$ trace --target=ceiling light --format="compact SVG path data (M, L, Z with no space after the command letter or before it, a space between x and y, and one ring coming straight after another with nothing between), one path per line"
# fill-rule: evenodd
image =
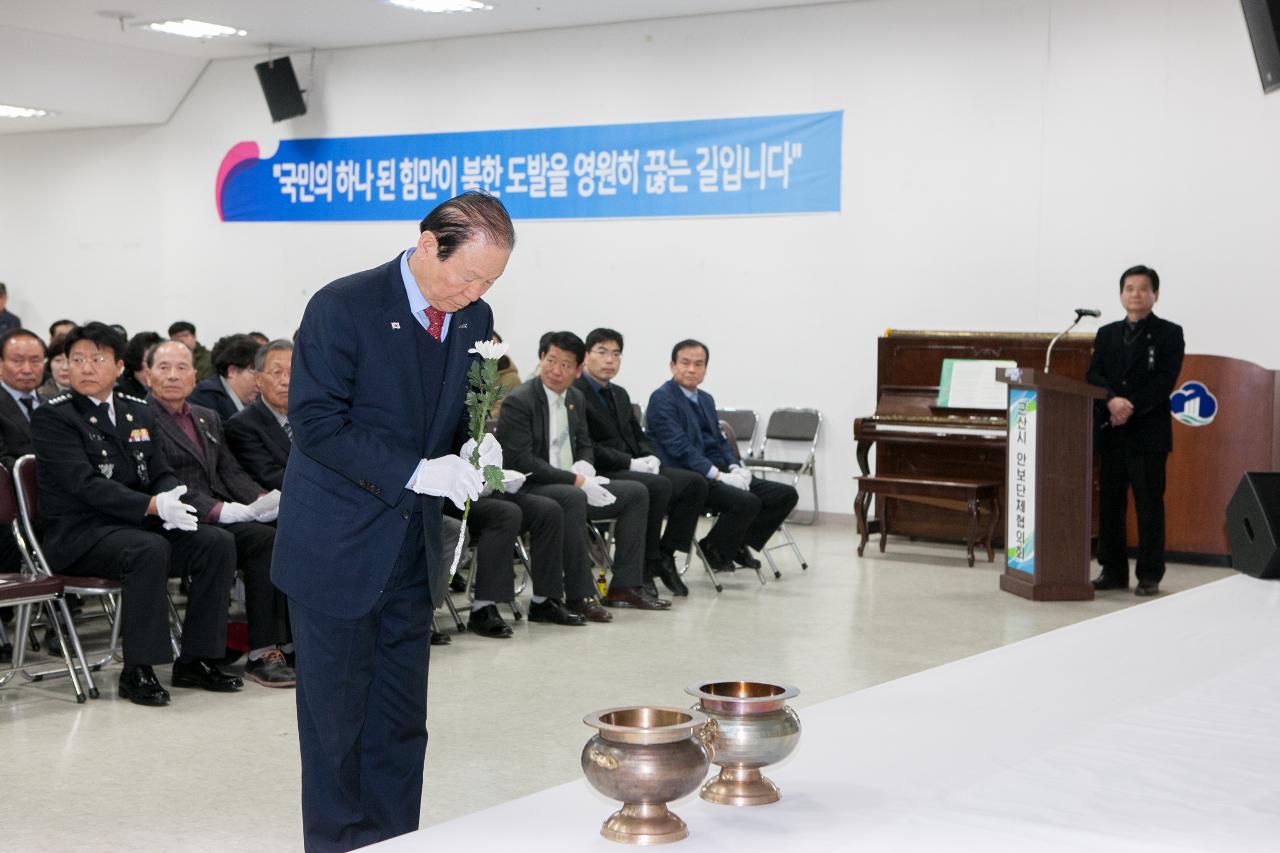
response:
M392 5L427 13L447 13L492 10L493 7L477 0L385 0Z
M142 28L156 32L198 39L209 39L219 37L237 36L242 37L247 35L247 31L241 29L189 19L184 19L180 21L167 21L150 23L141 25Z
M51 115L50 111L40 109L0 104L0 118L26 118L41 117Z

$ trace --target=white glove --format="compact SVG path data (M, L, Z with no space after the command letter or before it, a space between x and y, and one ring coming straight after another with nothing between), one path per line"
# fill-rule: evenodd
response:
M411 481L411 488L415 493L448 498L460 509L464 509L466 500L478 498L483 484L483 478L481 472L459 456L446 456L421 460Z
M591 463L584 460L578 460L573 463L570 470L574 473L588 479L596 475L596 471Z
M278 488L264 494L248 506L254 514L254 520L259 522L266 523L276 520L278 516L281 494Z
M749 485L753 475L750 469L740 464L735 465L731 465L730 470L735 473L744 478L748 485Z
M479 464L481 469L490 465L501 468L503 464L502 448L496 439L492 434L486 434L479 446ZM470 463L471 456L476 447L475 439L468 439L459 452L459 456Z
M180 501L180 497L186 493L187 489L186 485L180 485L168 491L157 494L156 499L157 513L164 523L163 528L167 530L178 529L193 533L197 528L196 510L190 505Z
M508 494L513 494L519 491L527 479L525 474L504 468L503 473L504 492Z
M749 491L750 487L750 478L748 473L738 469L726 473L722 473L720 479L724 484L740 490Z
M630 471L658 475L660 467L660 460L655 456L649 456L632 458L630 465Z
M589 506L598 507L608 506L615 502L616 496L603 486L610 481L606 478L593 476L588 478L581 487L586 493Z
M245 504L230 502L224 502L219 510L218 523L225 525L237 523L255 521L255 514L252 508Z

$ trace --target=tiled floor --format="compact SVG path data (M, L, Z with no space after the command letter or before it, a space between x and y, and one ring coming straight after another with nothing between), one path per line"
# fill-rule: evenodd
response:
M728 576L719 597L696 567L686 578L693 591L667 614L620 612L612 625L570 629L516 622L514 639L501 641L463 635L432 654L424 826L576 778L580 749L590 734L580 718L592 709L637 702L685 704L684 686L704 677L758 677L799 685L798 708L1144 601L1128 593L1108 593L1089 603L1033 603L998 591L996 565L965 566L962 548L891 539L888 553L856 558L851 524L792 528L811 565L804 573L780 551L783 579L761 587L750 571ZM103 698L77 706L65 680L0 688L0 744L4 757L4 850L157 851L299 850L298 760L292 691L248 686L238 695L177 692L167 709L145 709L114 698L115 668L102 675ZM1169 594L1226 576L1230 570L1175 565L1161 587Z

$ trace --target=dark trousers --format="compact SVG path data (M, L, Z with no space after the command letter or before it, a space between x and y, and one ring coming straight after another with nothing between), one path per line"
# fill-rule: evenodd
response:
M561 567L563 556L563 515L559 505L553 499L521 492L513 494L497 494L473 502L468 526L477 545L475 596L478 600L508 602L514 599L514 544L518 535L528 534L531 540L530 567L534 595L562 599L564 595L564 576Z
M645 544L645 563L659 562L663 555L688 550L707 497L709 481L703 476L684 469L663 467L658 475L628 471L609 472L604 475L610 478L638 482L648 490L648 516ZM665 517L666 523L665 532L662 525Z
M244 583L248 628L248 640L251 651L289 643L287 608L287 600L273 585L270 578L271 561L275 537L275 526L254 522L244 522L224 526L235 538L237 565Z
M566 484L526 485L520 492L549 498L559 504L563 519L564 543L562 564L566 595L571 599L587 598L596 594L590 571L586 525L588 520L616 519L612 586L619 588L640 586L643 582L644 539L647 521L648 491L636 482L612 481L604 487L616 496L615 502L607 507L592 507L588 505L585 491L575 486Z
M302 772L302 803L305 849L310 852L347 851L418 829L426 742L427 678L432 607L426 564L422 516L416 512L409 522L399 556L383 592L369 613L354 619L335 618L288 600L296 654L296 693Z
M125 666L166 664L172 660L167 599L167 578L188 576L189 588L181 645L182 659L221 658L226 655L226 633L229 596L236 565L236 538L225 529L205 524L193 532L163 530L159 522L150 519L145 527L114 530L97 542L80 559L62 570L63 574L113 578L122 582L121 625Z
M718 520L706 538L706 544L720 554L731 558L745 545L760 551L798 503L798 494L792 486L754 477L748 492L717 481L710 482L705 506L719 515Z
M1128 490L1132 488L1138 528L1138 554L1135 574L1139 582L1159 582L1165 574L1164 549L1165 529L1164 510L1167 452L1145 452L1119 448L1108 448L1100 452L1099 539L1097 557L1105 577L1127 583L1129 578L1126 520Z

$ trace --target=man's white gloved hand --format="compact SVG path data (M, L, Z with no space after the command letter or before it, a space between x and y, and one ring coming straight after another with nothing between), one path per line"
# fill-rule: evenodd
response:
M527 478L525 474L504 468L503 475L504 492L508 494L516 494L524 484Z
M252 508L245 504L230 502L224 502L221 506L218 516L218 523L225 525L252 521L256 520L255 514Z
M736 473L746 481L748 486L753 476L750 469L740 464L730 466L731 472Z
M184 484L156 495L156 503L157 513L163 522L163 528L167 530L177 529L191 532L197 529L197 523L196 510L191 505L181 502L180 497L186 493L187 488Z
M606 478L593 476L587 478L581 487L586 494L589 506L602 507L608 506L615 502L616 496L603 486L610 481Z
M725 484L737 489L748 491L750 488L750 474L739 468L726 473L721 473L721 481Z
M578 460L573 463L570 470L574 473L588 479L596 475L596 471L591 463L585 460Z
M482 469L490 465L501 468L503 464L502 448L496 439L492 434L486 434L479 445L479 464ZM474 439L468 439L459 452L459 456L469 463L476 446Z
M658 475L660 467L660 460L655 456L649 456L632 458L630 465L630 471Z
M254 520L259 522L266 523L276 520L278 516L281 495L280 490L275 489L264 494L248 506L254 514Z
M411 488L415 493L448 498L460 509L464 509L466 500L473 500L479 497L483 484L483 478L481 472L459 456L450 455L433 459L422 459L411 482Z

